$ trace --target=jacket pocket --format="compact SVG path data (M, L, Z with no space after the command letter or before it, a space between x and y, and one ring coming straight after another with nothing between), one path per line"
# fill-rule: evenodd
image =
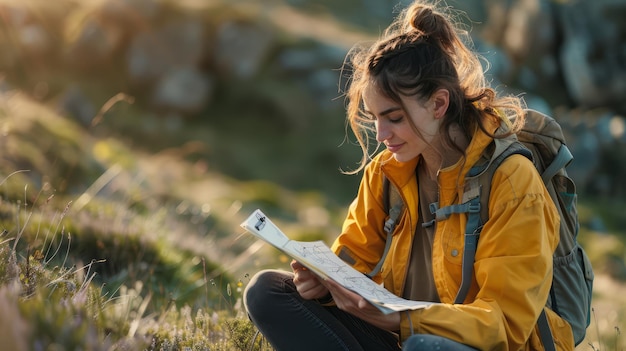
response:
M444 231L442 231L442 244L443 256L447 262L458 266L462 266L463 255L464 245L464 236L449 232L444 227Z

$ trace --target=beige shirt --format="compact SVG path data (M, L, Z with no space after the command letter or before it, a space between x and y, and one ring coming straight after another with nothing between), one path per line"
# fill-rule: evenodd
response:
M432 267L432 245L434 237L436 221L426 227L421 226L423 223L427 223L433 219L434 215L430 213L429 204L438 200L438 186L436 180L431 180L426 173L423 166L421 168L419 163L417 167L417 172L419 195L419 219L417 224L412 246L410 261L403 293L403 297L410 300L421 301L440 302L438 294L435 286Z

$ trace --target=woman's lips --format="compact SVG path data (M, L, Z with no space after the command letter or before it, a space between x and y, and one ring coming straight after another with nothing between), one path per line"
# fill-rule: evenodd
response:
M395 153L399 151L404 144L403 143L401 144L392 144L386 145L386 147L390 152Z

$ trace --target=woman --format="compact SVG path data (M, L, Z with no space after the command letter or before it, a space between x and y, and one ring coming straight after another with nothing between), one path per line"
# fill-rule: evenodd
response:
M499 97L488 87L478 57L464 43L468 38L455 28L446 15L434 6L416 1L399 16L378 42L366 49L355 48L351 53L351 78L348 92L348 120L363 149L362 169L364 173L357 197L351 205L341 233L331 248L344 260L363 273L369 273L383 256L386 237L381 227L387 216L382 195L384 176L398 188L405 205L381 272L372 278L394 294L409 299L436 303L424 309L385 315L358 295L329 280L322 280L295 261L291 263L292 272L268 270L258 273L247 287L244 299L251 319L276 350L544 350L535 325L548 297L552 276L552 255L558 243L559 216L533 164L522 155L509 156L495 172L492 182L488 221L483 227L474 265L473 281L463 305L453 303L461 282L461 264L466 216L457 214L433 224L429 204L438 202L440 207L458 203L462 196L466 173L487 150L498 128L498 137L516 132L524 123L520 99L512 97ZM547 313L557 350L574 350L574 343L570 326L549 309ZM374 130L378 144L387 148L370 160L369 136Z

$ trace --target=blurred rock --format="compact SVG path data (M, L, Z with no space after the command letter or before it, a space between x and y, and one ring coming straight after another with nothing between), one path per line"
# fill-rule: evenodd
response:
M47 32L40 25L34 24L28 24L19 28L16 34L16 37L19 42L22 49L30 54L42 54L48 51L52 45Z
M584 130L583 134L572 140L570 144L571 151L574 156L574 160L568 168L568 173L581 190L584 190L590 187L595 187L593 179L596 173L596 169L599 165L600 155L599 145L597 137L592 133Z
M593 69L588 63L587 59L590 49L590 39L583 37L574 37L568 39L561 48L561 62L562 72L566 83L566 87L572 98L579 103L589 106L596 106L604 99L602 90L598 88Z
M568 173L574 181L579 192L584 192L587 188L591 187L596 173L600 163L601 155L600 143L597 136L589 126L580 116L581 112L577 114L568 113L564 116L560 115L558 119L563 129L568 146L574 157L574 159L567 169Z
M66 58L73 67L81 67L82 69L97 67L111 60L116 51L121 47L123 36L123 29L116 26L105 26L101 23L89 20L78 30L75 38L68 44Z
M214 49L214 58L215 64L220 73L232 74L237 77L246 79L251 78L258 73L262 65L268 56L275 40L276 33L265 27L259 24L230 21L226 21L218 26L216 45Z
M626 58L626 26L623 19L626 15L626 2L621 0L575 1L526 0L510 1L483 0L489 10L487 22L481 26L480 36L487 42L502 49L511 62L514 75L509 75L511 71L501 72L507 74L495 78L507 83L545 96L554 103L572 103L579 106L591 107L608 106L620 111L626 111L626 104L623 98L626 94L626 68L622 63Z
M514 66L509 57L503 50L477 37L474 41L475 48L480 55L485 59L481 61L487 76L491 79L493 79L498 82L502 80L508 81L513 75ZM491 86L497 86L499 83L492 83Z
M150 31L144 31L136 35L132 40L127 56L128 74L131 81L140 84L158 81L163 75L182 66L199 66L207 47L207 41L204 35L204 28L202 23L193 20L170 23Z
M340 94L338 90L339 75L335 72L324 69L320 69L311 73L306 81L311 91L317 102L323 109L328 110L334 106L333 99L337 98Z
M457 13L460 17L461 22L469 21L470 23L465 24L474 28L483 26L489 19L489 13L488 8L490 5L490 1L482 0L448 0L447 4L451 6ZM404 5L402 6L407 6L411 4L413 0L404 0L400 2Z
M124 50L129 38L146 27L146 23L160 12L160 3L152 0L117 0L115 1L104 1L88 8L71 20L67 21L65 30L68 41L66 50L66 57L72 65L84 68L93 68L111 61L120 50Z
M556 113L565 135L567 143L575 159L568 168L568 173L574 180L580 193L592 194L595 196L613 199L621 199L626 197L626 183L622 180L626 179L626 139L625 135L626 123L623 117L605 109L573 110L565 113L559 108Z
M54 33L50 33L36 16L26 8L14 4L4 3L0 5L0 14L2 14L3 26L3 33L0 37L0 41L4 44L13 46L10 50L5 49L2 53L3 63L12 64L17 64L21 58L27 57L31 59L40 55L45 55L50 53L54 48L53 37Z
M626 66L622 65L626 58L626 24L623 20L626 15L626 3L621 0L599 0L591 1L566 2L559 7L560 15L560 24L564 39L560 59L563 69L563 75L572 98L580 105L595 107L605 105L616 105L621 106L626 95Z
M308 45L304 48L287 48L280 53L276 60L281 70L293 77L302 77L301 80L305 85L312 98L325 110L334 106L333 100L339 96L340 74L340 64L345 58L346 53L345 49L335 46L320 43ZM337 69L329 69L329 67L337 67Z
M513 3L508 14L508 22L504 31L502 41L502 45L504 49L513 59L516 63L531 62L543 57L551 52L555 45L555 27L552 19L553 15L549 0L521 0Z
M163 10L163 3L159 1L149 0L118 0L114 1L103 1L101 9L102 17L116 22L121 26L133 26L137 27L146 21L154 20Z
M282 50L278 56L277 61L282 69L286 71L301 72L306 72L316 68L328 69L328 67L338 66L344 59L346 55L346 50L342 47L327 45L320 43L316 45L309 45L303 48L299 47L288 47Z
M213 82L211 78L196 69L195 67L188 66L171 70L157 83L151 104L160 109L179 111L187 114L199 112L210 100L213 88Z
M0 5L8 35L0 35L0 67L10 88L23 89L41 101L53 98L63 112L89 126L99 108L88 97L102 98L122 92L136 98L139 114L133 116L152 128L176 129L189 118L204 118L204 113L217 104L233 104L251 114L275 118L285 130L308 130L313 123L332 125L339 119L333 113L342 110L341 94L347 82L340 79L343 61L351 45L372 39L410 0L363 0L347 14L331 12L344 10L335 2L313 13L310 1L289 0L261 6L248 0L203 2L194 5L150 0L106 0L89 6L61 3L36 9L16 3ZM528 106L555 117L562 125L575 159L569 170L580 191L595 191L614 197L626 194L620 185L626 174L626 138L624 116L626 111L626 3L622 0L571 1L534 0L449 0L453 10L467 12L470 21L466 23L462 12L459 18L474 37L475 47L483 57L488 80L498 92L523 95ZM115 72L116 76L103 83L103 92L81 91L85 85L91 89L99 83L93 80L107 77L101 72ZM358 26L379 21L381 26L357 33ZM250 102L240 107L238 101ZM76 68L83 69L77 77Z
M560 103L568 100L567 93L563 91L563 85L556 54L559 46L559 38L554 19L555 8L551 0L533 0L511 1L484 0L488 5L489 17L485 24L480 28L480 37L491 45L497 47L500 51L499 56L504 57L509 62L506 71L496 78L508 85L517 87L527 92L542 95L552 103ZM503 57L498 60L503 61Z

